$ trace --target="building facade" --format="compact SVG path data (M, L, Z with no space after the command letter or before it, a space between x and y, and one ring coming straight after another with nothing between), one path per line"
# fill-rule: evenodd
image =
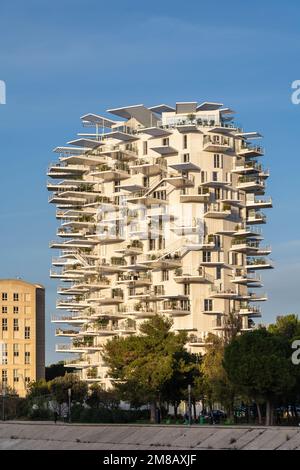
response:
M89 382L100 382L106 388L110 383L101 353L104 342L116 335L138 334L139 323L158 313L171 317L174 331L188 331L188 348L193 352L200 351L209 332L223 336L235 323L243 332L255 328L254 319L261 315L257 302L266 300L266 296L255 289L262 286L260 272L273 266L266 256L270 254L270 247L260 245L263 238L259 227L267 221L261 209L272 207L271 198L263 198L269 173L259 162L265 151L255 142L262 137L258 132L246 132L235 125L233 111L219 103L179 102L175 107L160 105L149 108L140 105L108 110L118 120L87 113L81 119L86 131L63 147L58 147L59 162L49 166L48 175L54 180L48 183L49 201L57 205L56 217L62 223L57 231L58 239L49 245L61 252L54 260L50 276L63 282L58 288L57 309L62 312L51 320L61 326L55 331L58 337L69 337L72 341L56 345L57 352L77 353L74 359L66 362L78 368L81 378Z
M15 390L19 396L25 396L28 383L45 377L45 290L41 285L33 284L17 279L1 279L0 284L1 333L0 342L1 348L0 352L1 356L0 363L0 381L1 389L5 391L8 387Z

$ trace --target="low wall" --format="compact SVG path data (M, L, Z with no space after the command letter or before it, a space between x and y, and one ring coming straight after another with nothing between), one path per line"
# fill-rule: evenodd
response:
M184 450L231 449L254 450L258 449L281 450L300 449L300 428L294 427L273 427L272 428L247 426L206 426L146 425L111 425L71 424L36 422L0 422L0 450L18 450L29 449L44 450L48 449L57 450L135 450L139 449L154 450Z

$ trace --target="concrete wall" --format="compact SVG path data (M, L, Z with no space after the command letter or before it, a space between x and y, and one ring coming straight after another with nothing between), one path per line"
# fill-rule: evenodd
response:
M48 449L69 450L154 450L189 450L228 449L255 450L259 449L270 450L300 450L300 428L292 427L260 427L238 426L234 427L226 426L163 426L157 425L153 426L141 425L92 425L88 424L70 425L36 422L1 422L0 427L0 450L16 450L29 449L44 450Z

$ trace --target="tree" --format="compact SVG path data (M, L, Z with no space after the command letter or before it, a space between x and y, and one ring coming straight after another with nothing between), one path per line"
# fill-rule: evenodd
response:
M116 386L123 398L135 404L150 403L151 415L151 422L155 422L157 406L160 406L161 402L168 399L168 391L174 381L178 382L180 373L187 373L184 366L188 358L185 348L187 337L185 332L174 333L170 331L172 321L156 314L152 319L141 324L140 329L141 335L124 338L114 338L106 343L104 350L104 359L110 369L110 375L117 380Z
M247 332L242 335L237 337L229 344L225 348L223 365L229 379L232 383L240 392L257 403L262 399L266 404L267 408L266 425L272 424L272 408L277 399L289 393L295 384L295 378L293 373L291 359L290 360L291 352L289 342L285 337L273 334L262 328L252 332Z
M35 381L30 382L27 389L27 398L31 399L32 398L37 398L49 395L50 392L49 387L49 383L47 383L45 379L40 379L40 380L33 382Z
M110 409L114 408L118 408L120 401L118 394L116 390L104 390L101 385L95 383L91 385L86 403L93 408L105 407Z
M232 417L234 403L235 389L233 385L229 380L226 372L223 366L225 343L223 339L213 334L209 334L206 341L205 352L201 366L201 380L199 384L200 390L202 387L202 393L208 400L211 409L214 401L217 401L223 404L228 415Z
M65 377L58 377L49 382L49 388L51 393L56 401L60 404L68 401L68 389L71 389L71 398L72 402L78 402L82 403L86 397L88 389L87 384L79 379L77 375L73 374L65 374Z
M282 336L291 341L295 338L300 336L300 321L297 315L293 314L282 316L278 316L276 319L276 323L269 325L268 330L270 333Z

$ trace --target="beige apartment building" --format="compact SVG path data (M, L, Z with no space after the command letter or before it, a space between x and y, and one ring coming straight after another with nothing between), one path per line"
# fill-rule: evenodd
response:
M254 320L262 315L258 304L268 298L258 289L262 287L260 272L273 266L267 256L272 250L264 244L260 226L266 223L266 217L261 209L273 207L271 199L263 197L269 172L259 163L264 154L263 148L255 142L262 137L257 131L246 132L234 123L234 112L220 103L179 102L174 106L160 105L147 108L143 104L108 110L116 119L89 113L81 118L86 131L63 147L55 148L60 160L49 167L48 174L54 181L47 184L52 193L48 201L57 205L56 217L60 223L56 240L49 245L61 253L54 259L50 277L61 280L58 288L57 313L51 320L59 325L55 335L60 338L71 338L68 343L58 343L55 351L75 354L75 358L66 360L66 364L77 368L82 379L109 387L110 382L102 355L103 344L115 335L138 334L140 323L158 313L171 317L174 331L188 331L187 348L193 352L200 352L209 332L223 336L235 321L243 332L255 328Z
M45 291L42 285L32 284L19 279L0 279L0 299L1 329L0 344L1 348L0 369L0 388L5 391L7 386L15 390L19 396L25 396L28 383L45 377Z

